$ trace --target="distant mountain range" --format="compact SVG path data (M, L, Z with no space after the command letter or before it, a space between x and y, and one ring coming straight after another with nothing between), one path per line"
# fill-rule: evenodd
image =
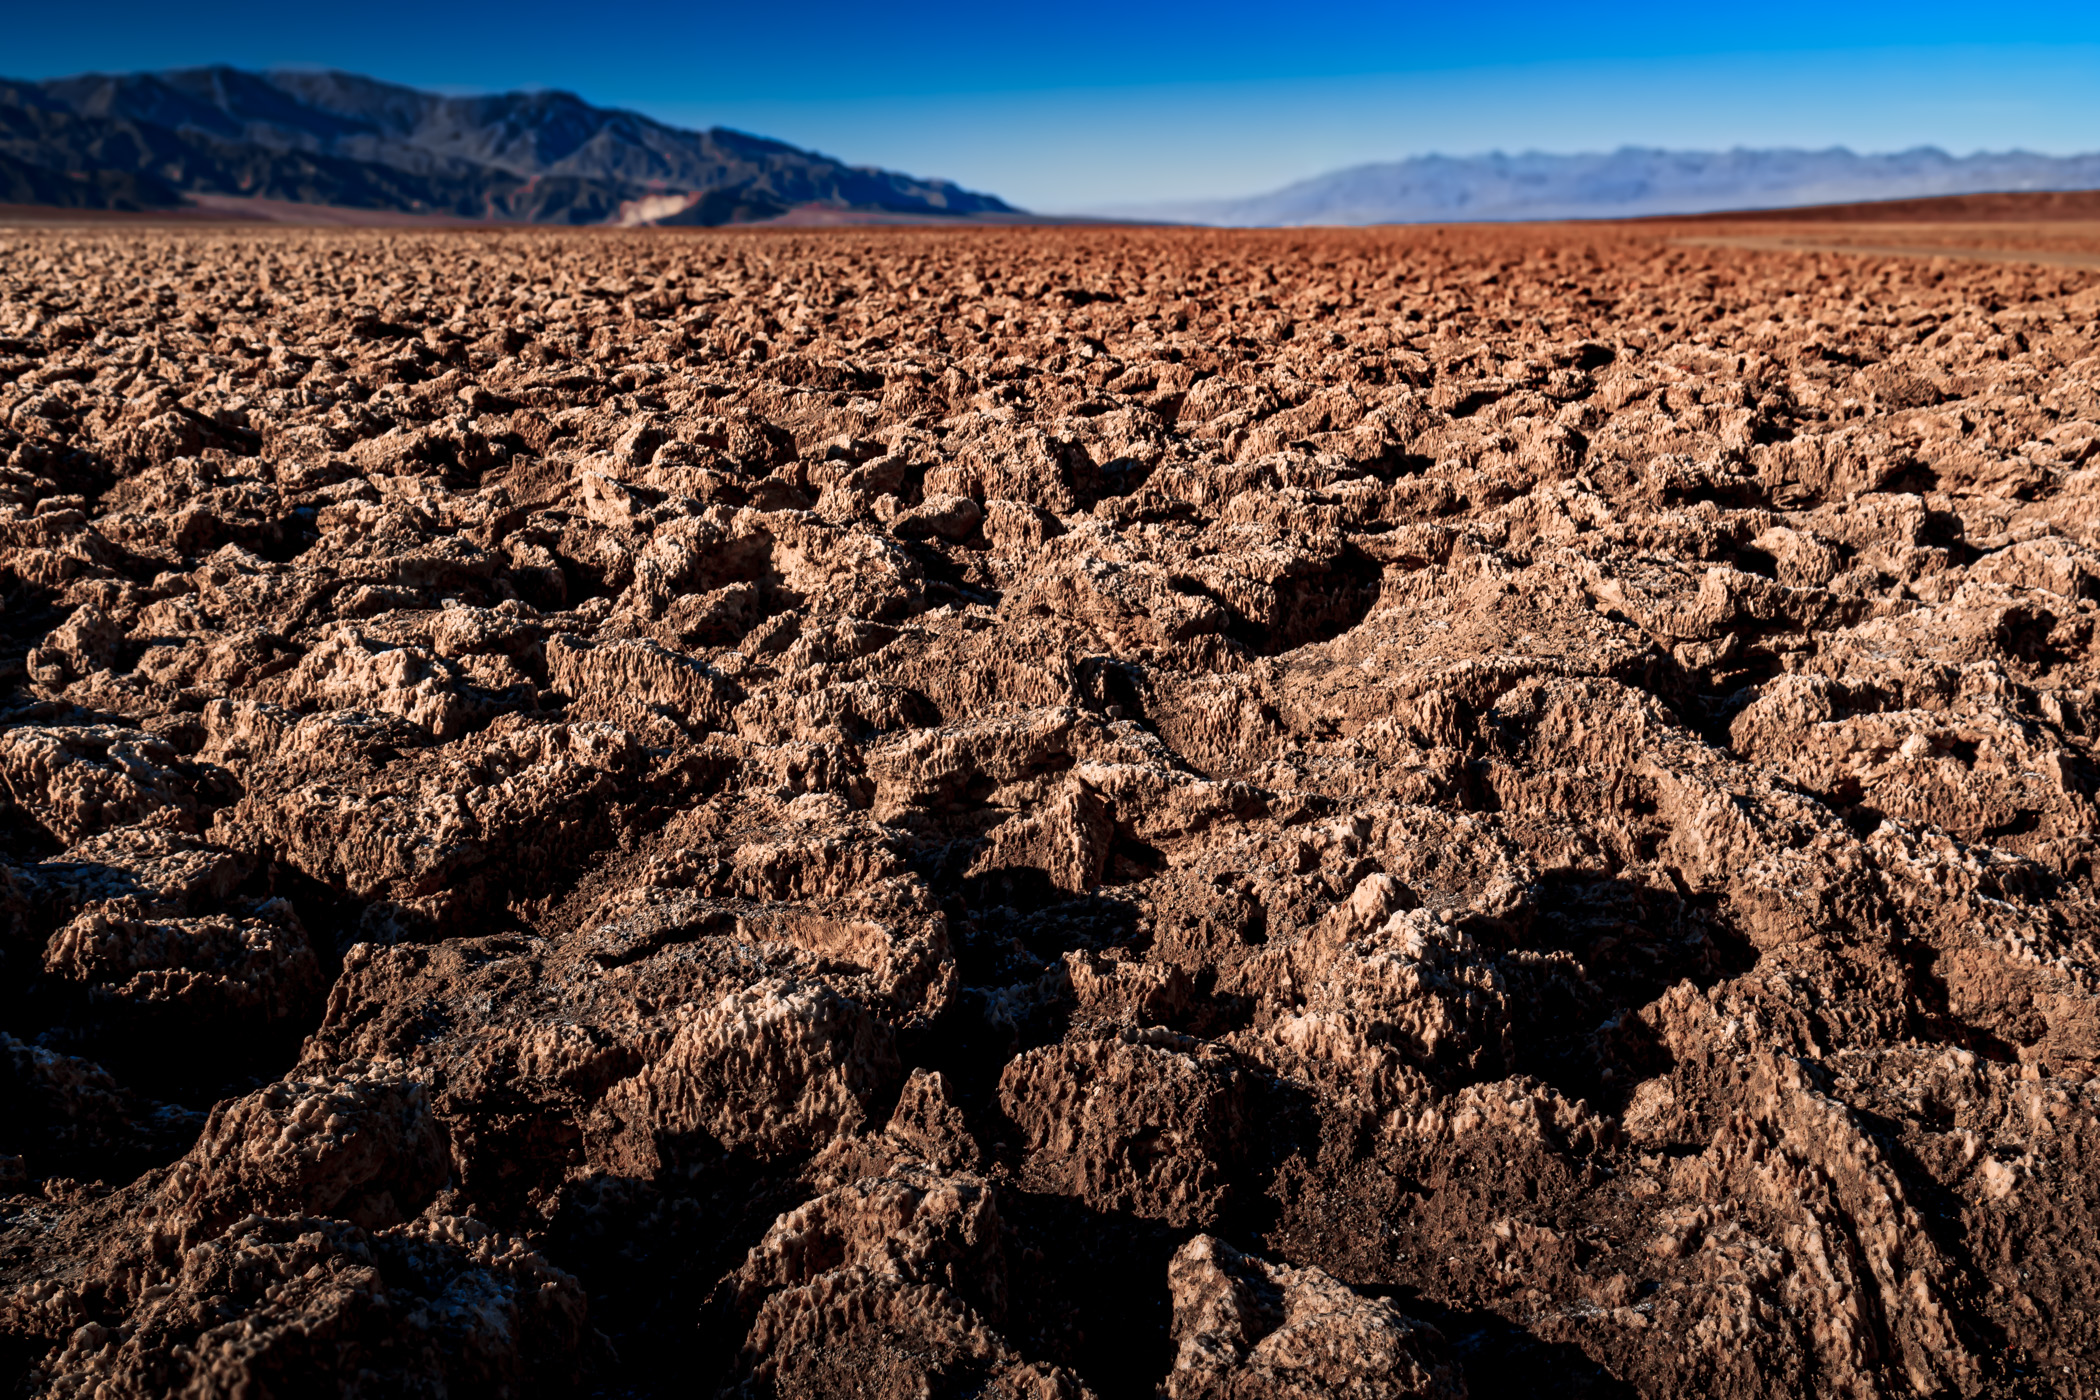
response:
M2057 157L2015 152L1956 157L1934 148L1865 156L1840 148L1818 151L1784 149L1687 152L1627 147L1608 154L1432 156L1347 168L1253 197L1159 205L1113 211L1128 216L1236 226L1278 226L1636 217L1985 192L2100 188L2100 154Z
M847 164L782 143L721 128L691 132L554 91L452 98L333 71L254 72L212 67L143 74L91 75L42 82L0 81L0 202L122 209L173 207L196 195L231 196L476 219L555 224L719 224L762 221L790 214L979 218L1018 215L1004 201L948 183Z
M0 80L0 202L106 209L170 208L207 195L483 220L563 224L721 224L779 219L1024 219L1001 199L950 184L842 162L779 142L722 128L688 131L552 90L471 97L443 96L340 72L214 67L33 82ZM1271 226L1637 217L1977 193L2100 188L2100 154L2055 157L2015 151L1956 157L1932 148L1865 156L1843 149L1688 152L1628 147L1607 154L1431 156L1347 168L1251 197L1104 210L1123 217L1225 225Z

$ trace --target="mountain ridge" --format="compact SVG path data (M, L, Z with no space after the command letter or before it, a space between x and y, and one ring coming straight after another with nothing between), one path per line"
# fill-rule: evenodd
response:
M216 66L129 74L87 74L41 82L0 80L0 188L66 197L24 200L92 207L169 207L192 195L234 195L509 222L599 224L758 222L806 208L945 218L1019 216L1005 201L957 185L844 162L776 140L719 127L693 132L553 89L466 97L441 95L334 70L247 70Z
M2100 188L2100 155L2049 156L2019 151L1954 156L1931 146L1890 153L1857 154L1845 148L1740 148L1718 152L1626 146L1607 153L1492 152L1473 156L1430 155L1346 167L1246 198L1156 204L1119 213L1229 226L1288 226L1643 217L2006 191Z

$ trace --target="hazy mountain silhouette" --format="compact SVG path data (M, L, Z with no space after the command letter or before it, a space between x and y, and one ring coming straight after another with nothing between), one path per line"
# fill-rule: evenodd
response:
M1452 157L1434 155L1349 168L1305 180L1270 193L1245 198L1165 204L1115 212L1223 225L1313 225L1615 217L1689 213L1982 192L2100 188L2100 155L2054 157L2015 151L1956 157L1931 147L1890 154L1862 155L1840 148L1818 151L1785 149L1684 152L1628 147L1607 154L1561 155L1534 153Z

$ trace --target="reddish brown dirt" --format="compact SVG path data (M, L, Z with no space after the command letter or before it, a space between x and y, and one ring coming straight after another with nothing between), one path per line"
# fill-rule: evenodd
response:
M2092 895L2100 557L2100 276L2068 269L1672 246L1668 228L1257 234L1119 230L600 235L95 229L8 234L0 261L0 1065L0 1357L25 1395L1384 1396L2077 1396L2100 1386L2100 911Z
M2100 266L2100 192L2065 204L2053 213L2039 205L2021 205L2005 218L1989 219L1981 211L1963 209L1961 200L1901 202L1900 206L1836 206L1822 210L1780 211L1762 215L1720 215L1623 225L1624 230L1650 233L1690 244L1815 251L1857 251L1870 256L1943 257L1975 261L2027 261L2066 266Z
M2100 221L2100 190L2003 192L1898 199L1744 212L1725 212L1694 216L1676 216L1669 221L1700 222L1821 222L1856 223L1893 222L1911 223L1956 222L1995 224L2010 222L2063 220Z

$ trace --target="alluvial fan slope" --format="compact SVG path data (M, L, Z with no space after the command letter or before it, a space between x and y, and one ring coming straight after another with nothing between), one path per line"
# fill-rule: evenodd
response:
M1201 1398L2081 1394L2100 1383L2100 959L2092 878L2100 532L2100 281L2086 273L1705 249L1599 230L1293 236L1135 231L799 236L14 234L0 261L0 785L1 1353L22 1392L53 1396L673 1394Z

